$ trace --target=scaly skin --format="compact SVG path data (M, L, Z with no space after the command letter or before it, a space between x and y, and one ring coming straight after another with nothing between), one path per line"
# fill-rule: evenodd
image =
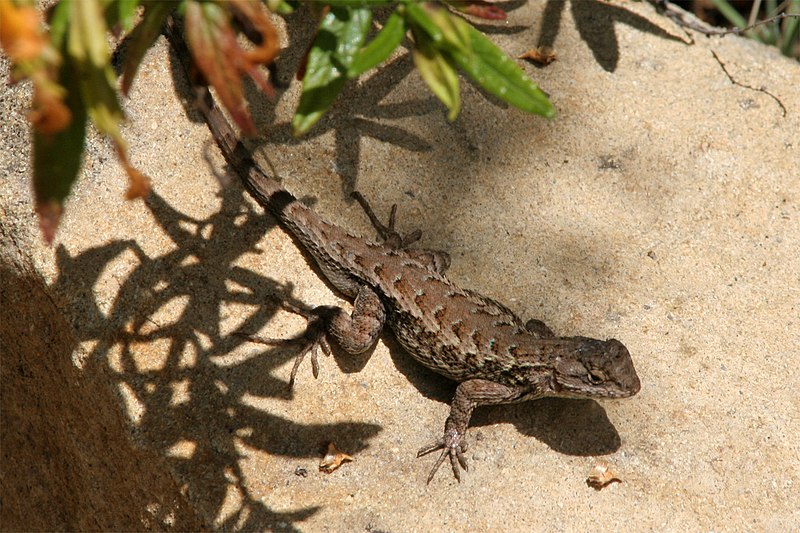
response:
M257 166L207 94L200 101L200 107L221 150L255 200L272 213L315 259L325 276L337 289L354 300L354 311L349 315L340 308L322 307L315 316L324 322L313 341L326 348L325 335L330 336L349 354L363 353L375 343L385 323L389 325L399 342L419 363L459 383L442 438L418 451L418 456L441 449L441 453L428 478L429 483L439 466L449 458L455 477L460 480L460 468L467 469L465 432L475 406L517 402L548 396L579 398L623 398L635 395L641 387L628 350L617 340L599 340L582 337L555 337L541 321L532 320L525 323L504 305L470 290L460 288L444 275L450 259L440 253L408 249L407 245L419 238L419 232L402 239L394 230L394 207L388 227L380 224L362 197L357 197L384 240L381 244L348 232L328 222L281 187ZM300 353L290 379L293 384L298 365L309 348ZM316 346L312 346L312 360L316 371Z

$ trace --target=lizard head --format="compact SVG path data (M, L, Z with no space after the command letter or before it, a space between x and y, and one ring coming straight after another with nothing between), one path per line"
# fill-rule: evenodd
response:
M573 339L574 343L570 343L568 356L560 355L555 358L551 386L557 396L593 397L598 398L623 398L635 395L640 389L640 381L635 370L630 354L624 345L616 339L602 340L578 337Z

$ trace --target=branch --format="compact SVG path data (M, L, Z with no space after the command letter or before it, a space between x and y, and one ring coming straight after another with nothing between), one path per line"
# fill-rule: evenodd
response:
M742 28L725 29L714 27L694 19L689 18L687 12L676 6L669 0L649 0L655 5L657 9L674 22L681 27L690 29L709 36L724 36L730 34L741 35L759 26L775 22L787 18L800 17L800 14L784 12L768 19L763 20Z

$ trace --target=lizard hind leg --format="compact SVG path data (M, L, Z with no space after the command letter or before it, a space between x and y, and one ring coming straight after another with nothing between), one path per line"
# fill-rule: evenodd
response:
M443 274L450 267L450 257L446 252L435 250L411 249L408 247L421 238L422 232L419 228L403 236L395 230L397 204L392 205L387 225L381 222L364 196L359 191L355 191L350 194L360 205L386 246L396 250L402 249L409 255L427 265L439 274Z
M349 315L339 307L336 312L331 315L327 323L327 333L331 335L342 349L349 354L354 355L362 354L374 345L381 332L386 319L386 311L383 303L377 293L367 285L363 285L359 289L353 305L353 311Z
M276 339L253 335L242 335L252 342L271 345L302 343L302 347L296 356L289 380L289 389L293 387L298 370L306 355L310 353L313 377L317 378L319 374L318 353L320 349L326 356L331 354L330 344L328 340L331 336L345 352L351 355L359 355L374 345L383 327L386 316L386 311L378 295L369 286L361 286L355 300L353 312L349 314L343 309L337 306L319 306L312 309L302 308L284 301L278 302L286 311L302 316L308 321L307 329L301 336L289 339Z
M301 348L295 357L288 385L289 390L293 388L298 370L306 355L310 354L313 375L316 380L319 374L318 354L320 350L327 356L331 354L331 349L327 337L327 325L332 315L344 311L337 307L329 306L321 306L311 309L299 307L284 301L278 301L280 307L289 312L304 317L308 323L306 331L297 337L285 339L265 337L258 335L239 333L239 335L254 343L276 346L292 344L302 344Z

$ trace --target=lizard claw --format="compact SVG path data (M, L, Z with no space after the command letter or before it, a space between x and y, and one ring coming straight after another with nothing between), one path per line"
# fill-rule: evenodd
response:
M431 470L427 480L427 485L431 482L439 468L448 456L456 480L460 483L461 479L460 470L468 471L468 464L464 454L467 449L467 441L461 442L461 437L456 432L447 436L430 445L422 448L417 452L417 458L437 450L442 449L442 451Z
M306 355L310 352L311 356L312 372L314 378L317 379L319 375L318 353L320 348L327 357L331 353L330 346L326 338L323 330L317 330L317 332L311 340L306 345L296 357L291 371L288 385L289 389L293 388L295 381L296 375L300 366Z
M370 220L370 221L386 245L394 249L406 249L411 244L421 239L422 231L418 229L402 237L395 229L397 208L397 204L393 204L391 208L389 217L388 224L384 225L375 214L365 197L359 191L353 191L351 195L361 206Z
M396 250L403 250L408 254L442 275L449 268L451 260L448 253L441 251L409 248L411 244L416 242L422 237L422 231L417 229L405 235L400 235L395 229L397 205L393 204L391 208L388 223L384 225L377 217L365 197L359 191L352 191L351 196L359 203L386 246Z
M326 336L325 322L330 312L330 308L323 306L310 310L301 308L285 302L281 302L281 306L288 311L304 317L308 320L308 326L306 332L299 337L286 339L278 339L241 333L236 333L253 342L269 345L282 345L303 342L304 346L295 357L288 384L289 389L293 388L298 370L306 355L310 353L312 372L315 379L319 377L319 368L318 355L320 348L327 357L331 354L331 348Z

